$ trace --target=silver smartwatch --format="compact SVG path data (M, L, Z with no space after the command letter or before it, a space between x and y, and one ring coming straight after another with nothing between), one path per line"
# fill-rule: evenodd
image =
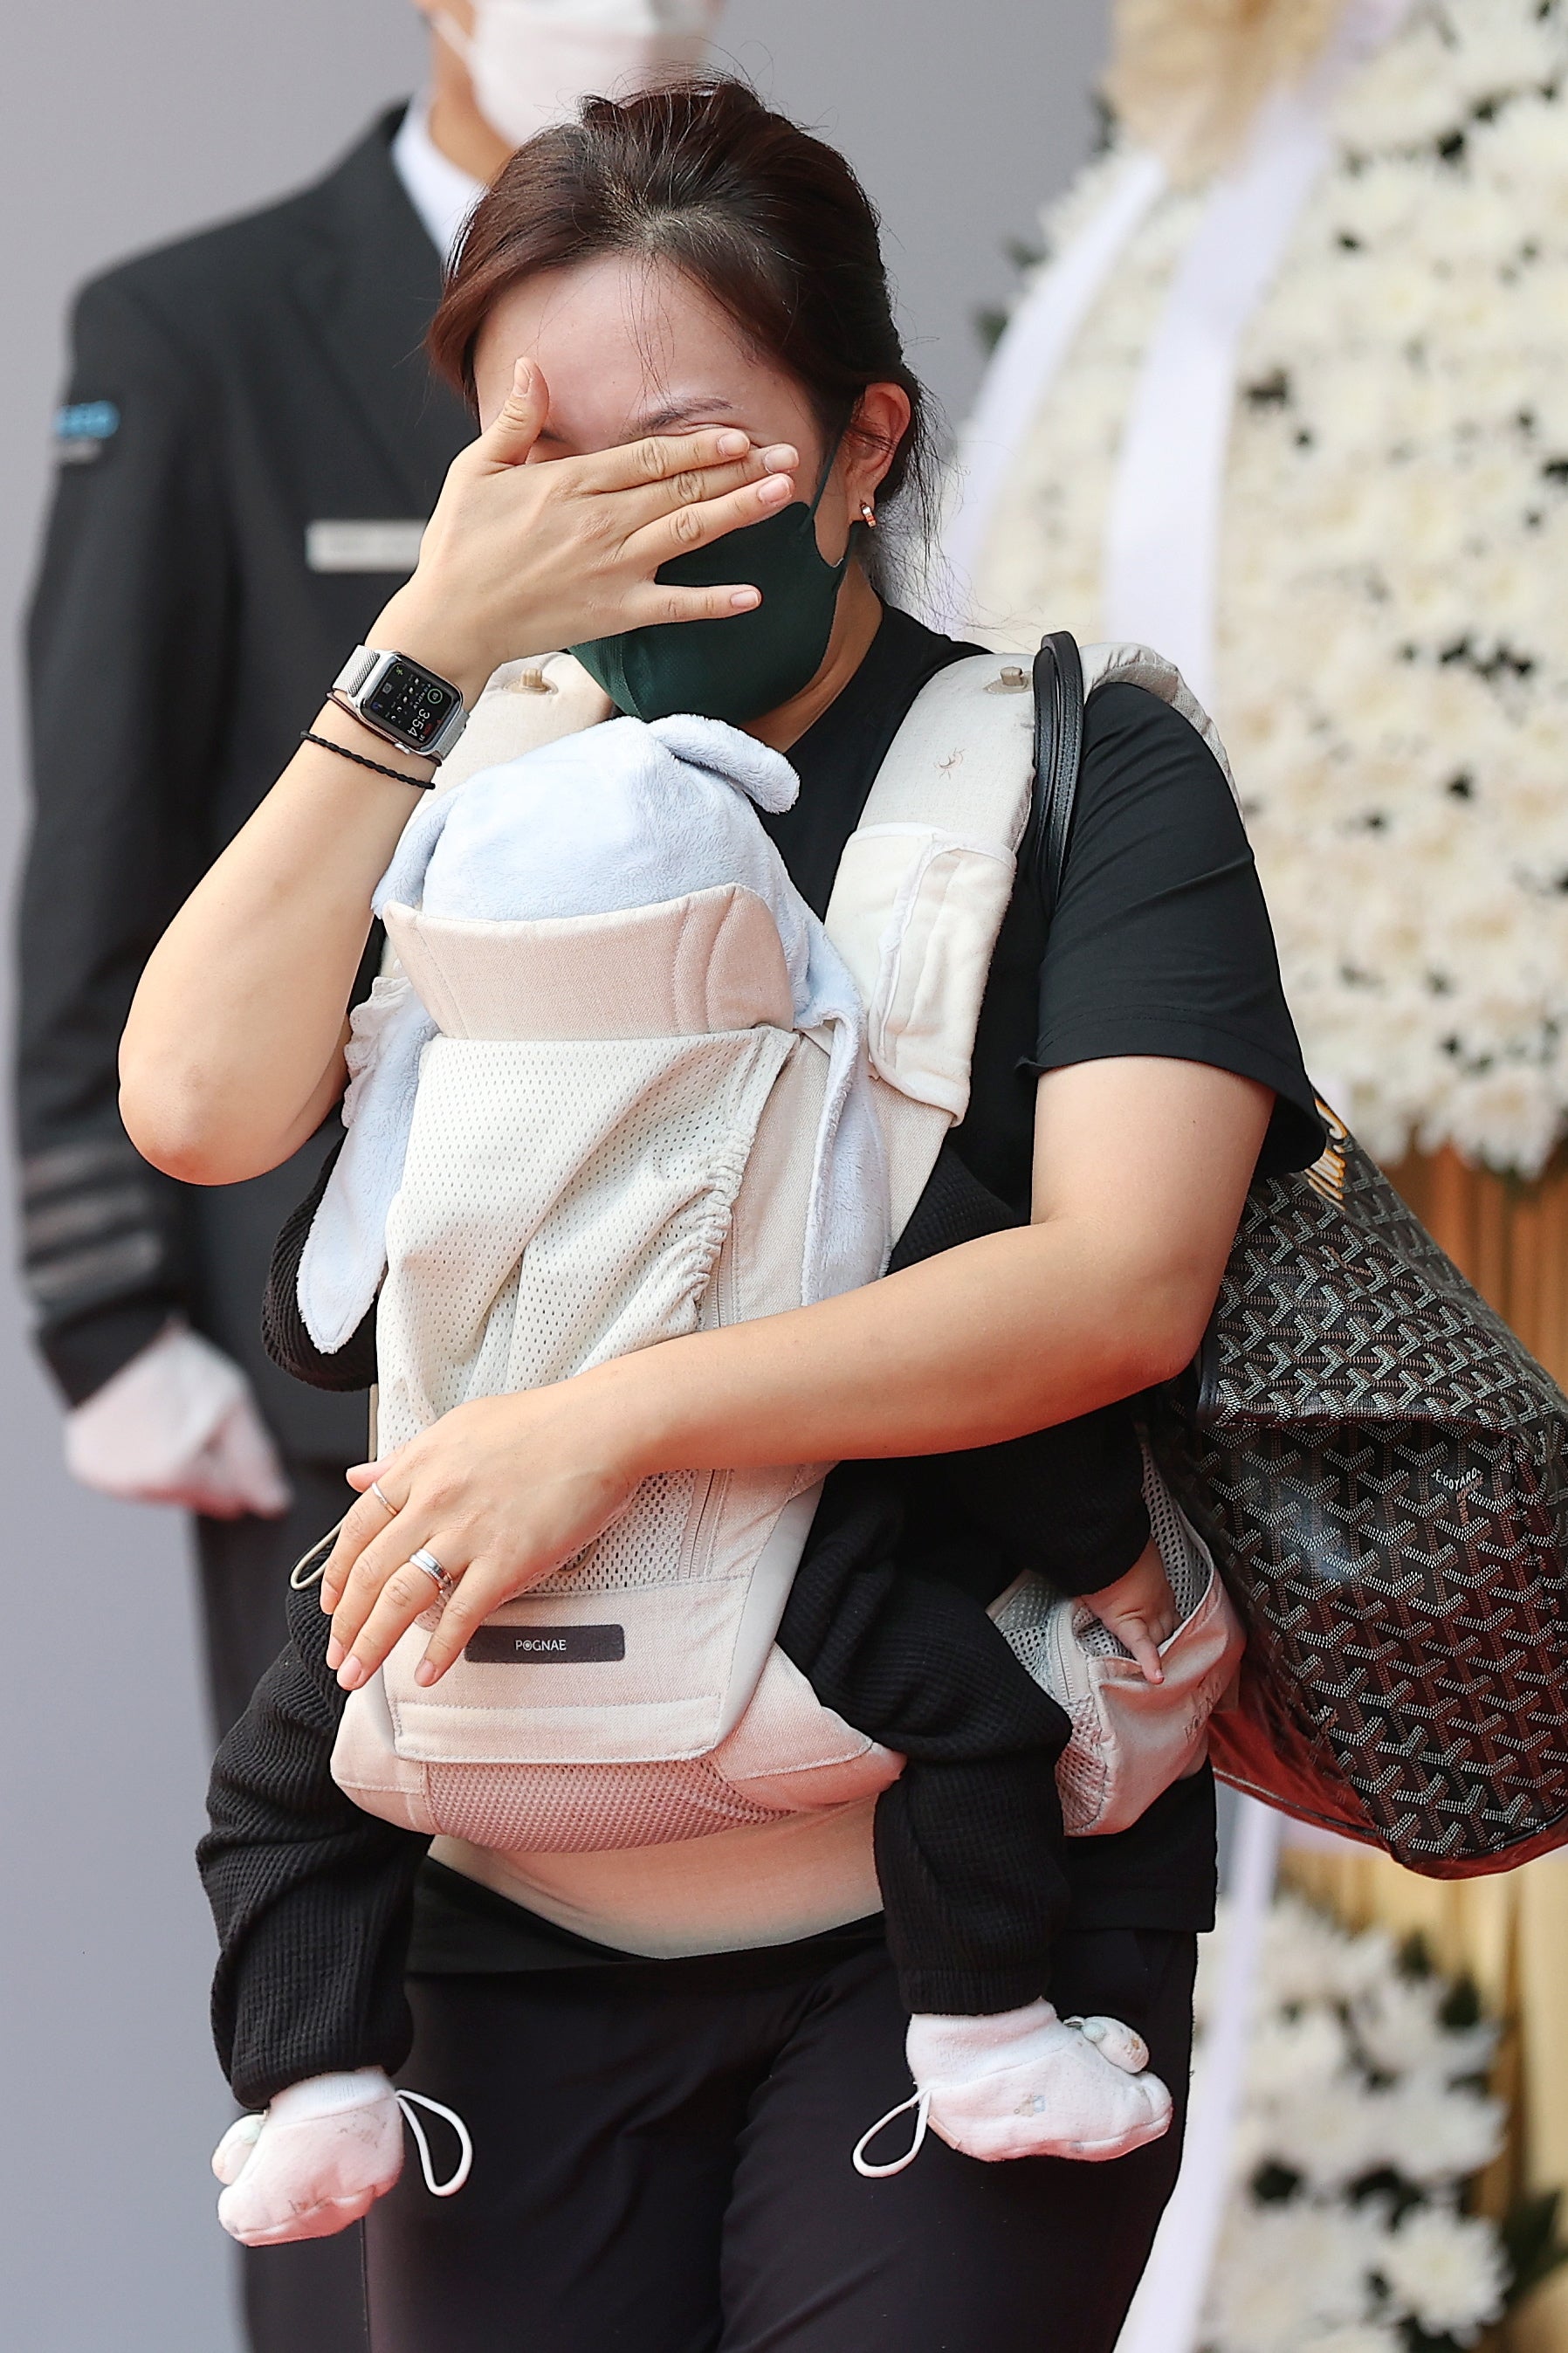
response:
M333 683L330 698L387 742L416 756L439 762L448 755L463 733L468 715L458 689L406 655L358 646Z

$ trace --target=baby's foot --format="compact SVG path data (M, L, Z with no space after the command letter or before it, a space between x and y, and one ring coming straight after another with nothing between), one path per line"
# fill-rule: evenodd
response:
M263 2116L243 2116L226 2134L213 2158L213 2170L226 2186L218 2203L218 2219L229 2234L248 2245L258 2246L334 2234L361 2218L397 2180L403 2163L402 2118L394 2087L380 2069L310 2078L277 2095Z
M1097 2015L1089 2017L1070 2017L1061 2023L1080 2031L1111 2063L1130 2075L1142 2073L1149 2064L1150 2053L1145 2041L1135 2031L1113 2018Z
M1149 2053L1142 2038L1117 2020L1100 2017L1061 2021L1050 2002L1041 2000L1011 2012L982 2017L914 2016L906 2046L920 2105L931 2131L959 2152L985 2161L1039 2155L1094 2162L1117 2158L1164 2135L1172 2120L1172 2099L1166 2085L1146 2071Z

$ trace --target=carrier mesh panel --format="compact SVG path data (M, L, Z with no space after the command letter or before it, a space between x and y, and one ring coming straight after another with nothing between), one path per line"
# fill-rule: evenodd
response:
M541 1386L689 1330L730 1224L731 1209L762 1110L794 1043L789 1033L764 1029L700 1039L588 1042L437 1039L426 1055L403 1186L387 1224L392 1263L378 1315L384 1438L394 1446L468 1398Z
M1083 1608L1077 1613L1074 1633L1080 1648L1091 1657L1110 1657L1131 1658L1132 1654L1110 1630L1087 1609Z
M1206 1593L1212 1568L1190 1535L1168 1488L1144 1447L1143 1498L1151 1524L1152 1535L1162 1557L1172 1589L1177 1626L1184 1622ZM1132 1653L1085 1608L1075 1614L1074 1634L1081 1648L1090 1656L1128 1658Z
M728 1223L729 1209L751 1142L751 1129L735 1135L735 1098L759 1057L748 1053L740 1070L724 1068L718 1050L690 1053L658 1073L658 1086L626 1113L560 1192L522 1269L531 1331L512 1375L559 1378L664 1335L670 1316L684 1324L709 1274ZM647 1231L646 1208L637 1181L652 1163L686 1195L681 1215L690 1221L681 1251L683 1280L652 1279L652 1298L643 1306L642 1291L670 1245L668 1229ZM599 1269L603 1299L592 1319L584 1316L582 1291L548 1280L548 1268L570 1267L580 1285L591 1268ZM563 1110L579 1111L584 1075L564 1058L549 1074L559 1085ZM545 1088L534 1108L548 1134L553 1090Z
M427 1767L426 1788L437 1829L481 1847L511 1852L574 1852L624 1849L682 1841L723 1829L778 1819L784 1810L763 1805L737 1791L704 1759L651 1765L531 1767L524 1803L510 1776L484 1767Z
M1145 1448L1143 1493L1152 1535L1171 1584L1177 1626L1187 1620L1206 1593L1213 1568L1190 1535L1164 1482ZM1047 1688L1052 1688L1052 1629L1060 1600L1040 1578L1029 1578L998 1616L998 1627L1029 1673ZM1131 1653L1086 1607L1079 1607L1072 1612L1072 1641L1090 1657L1131 1657Z
M1178 1625L1185 1620L1207 1592L1213 1567L1185 1525L1170 1490L1144 1448L1143 1499L1151 1520L1152 1531L1171 1583Z
M626 1590L682 1582L682 1536L689 1521L699 1475L705 1480L711 1474L684 1472L657 1474L646 1481L624 1515L569 1564L530 1588L530 1593L547 1597Z
M1027 1672L1068 1709L1072 1724L1071 1738L1058 1762L1057 1778L1069 1834L1091 1828L1100 1818L1106 1800L1109 1767L1104 1750L1104 1730L1093 1693L1072 1694L1063 1686L1057 1646L1071 1645L1090 1658L1131 1657L1131 1652L1084 1605L1067 1609L1041 1578L1024 1582L997 1618L999 1629ZM1152 1535L1170 1580L1178 1626L1188 1619L1207 1592L1213 1568L1187 1530L1162 1477L1145 1448L1143 1493Z
M1079 1700L1070 1710L1073 1729L1070 1741L1057 1763L1057 1781L1063 1810L1064 1830L1071 1836L1100 1819L1106 1803L1109 1771L1100 1739L1099 1713L1091 1698Z
M1049 1671L1053 1619L1059 1599L1039 1578L1031 1577L1012 1595L995 1620L999 1630L1031 1678L1049 1690L1053 1680Z
M1037 1577L1024 1580L996 1619L998 1628L1027 1672L1065 1708L1072 1725L1069 1740L1057 1762L1056 1776L1068 1832L1073 1835L1098 1820L1105 1801L1108 1770L1103 1750L1103 1729L1093 1693L1071 1693L1066 1686L1058 1662L1058 1646L1076 1641L1079 1648L1095 1655L1127 1655L1112 1637L1081 1608L1068 1614L1060 1599Z

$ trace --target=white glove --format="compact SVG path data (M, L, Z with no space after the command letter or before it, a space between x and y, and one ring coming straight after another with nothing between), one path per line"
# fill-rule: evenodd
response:
M283 1468L244 1374L226 1356L178 1321L174 1322L65 1419L65 1458L69 1473L88 1487L127 1500L176 1504L214 1518L277 1517L288 1510L291 1496Z
M1105 2017L1062 2019L1044 1999L1006 2013L977 2016L917 2015L910 2020L906 2049L917 2093L871 2128L853 2152L856 2169L873 2179L903 2170L918 2152L927 2126L959 2153L989 2162L1034 2156L1100 2162L1121 2157L1163 2135L1171 2126L1173 2105L1169 2089L1147 2069L1150 2053L1141 2036L1120 2021ZM887 2123L912 2107L918 2116L914 2141L905 2156L886 2165L869 2164L864 2152Z
M258 2246L332 2235L361 2219L399 2179L403 2163L402 2125L405 2116L416 2136L426 2185L438 2198L455 2194L468 2178L473 2150L466 2128L451 2110L417 2094L398 2093L380 2068L312 2077L275 2095L265 2114L242 2116L226 2133L212 2158L213 2173L226 2185L217 2203L218 2220L227 2233L247 2245ZM413 2110L414 2103L441 2116L453 2126L459 2142L459 2163L447 2183L437 2183L425 2135Z

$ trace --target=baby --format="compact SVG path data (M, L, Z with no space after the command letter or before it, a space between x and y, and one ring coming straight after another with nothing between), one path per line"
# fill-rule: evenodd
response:
M1167 2130L1172 2103L1138 2035L1114 2020L1061 2021L1047 1997L1050 1943L1068 1908L1055 1766L1071 1734L1068 1717L1019 1662L986 1607L1026 1571L1083 1600L1156 1684L1175 1606L1142 1499L1143 1464L1130 1410L1122 1406L1006 1444L906 1463L844 1463L827 1479L776 1639L824 1704L907 1761L877 1804L876 1852L890 1948L911 2019L908 2048L921 2123L970 2156L1116 2158ZM801 1295L809 1302L875 1279L889 1264L889 1193L854 983L748 805L787 807L798 786L783 757L715 722L621 720L485 773L421 807L375 897L440 916L520 920L648 907L721 883L741 883L765 902L777 926L798 1027L829 1046L827 1082L815 1144ZM358 1387L374 1375L375 1294L385 1263L385 1220L402 1174L421 1053L436 1027L405 982L380 986L376 1008L362 1018L349 1138L311 1215L291 1220L275 1262L267 1314L269 1345L288 1371L325 1387ZM345 2044L341 2069L275 2097L265 2129L247 2119L221 2149L225 2225L251 2242L342 2228L395 2177L398 2141L387 2078ZM1016 1222L947 1146L890 1259L895 1268ZM387 1966L366 1936L364 1970ZM354 2146L371 2179L353 2181Z

